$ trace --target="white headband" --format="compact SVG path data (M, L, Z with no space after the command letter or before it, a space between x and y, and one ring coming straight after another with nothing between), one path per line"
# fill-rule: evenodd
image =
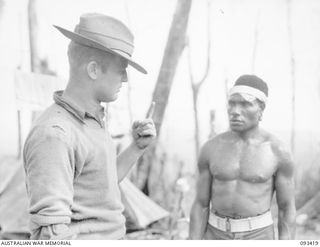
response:
M232 87L229 92L229 97L232 95L237 93L242 94L248 94L255 97L259 100L266 103L267 101L267 97L265 93L255 88L249 86L241 85L237 85L233 87Z

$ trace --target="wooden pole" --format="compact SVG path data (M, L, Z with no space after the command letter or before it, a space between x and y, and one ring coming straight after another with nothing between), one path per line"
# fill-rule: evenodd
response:
M211 39L210 6L210 0L208 0L207 3L207 12L208 10L207 17L207 53L206 64L204 73L199 81L196 81L194 76L193 73L191 62L192 61L191 56L191 49L190 42L188 42L188 53L189 75L192 92L193 98L193 108L195 127L195 145L196 157L198 158L200 150L200 132L198 112L198 100L199 94L201 87L207 78L209 71L211 63L210 55L211 53Z
M163 59L151 102L155 101L156 105L153 117L158 136L159 137L161 132L161 128L163 121L174 77L179 60L186 44L186 32L192 0L178 0L173 20L171 25L167 42L164 53ZM138 176L136 185L142 190L144 187L144 192L148 195L147 181L150 171L151 164L155 153L155 144L139 159L137 166L138 168Z
M295 149L295 134L296 114L296 90L295 69L295 60L293 42L292 20L292 0L287 0L287 17L288 37L290 53L291 76L291 86L292 90L291 105L292 118L291 121L291 150L294 155Z

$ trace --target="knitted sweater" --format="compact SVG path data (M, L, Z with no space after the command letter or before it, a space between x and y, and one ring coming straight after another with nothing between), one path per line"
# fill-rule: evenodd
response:
M101 233L104 239L118 239L123 237L125 233L125 219L122 214L123 208L118 183L116 164L116 152L109 133L105 128L102 120L104 113L103 107L86 111L82 110L71 101L63 97L61 91L54 94L55 103L44 112L34 124L25 143L23 156L26 175L26 183L30 206L29 211L31 215L31 238L38 239L57 238L55 239L76 238L82 234L94 234Z

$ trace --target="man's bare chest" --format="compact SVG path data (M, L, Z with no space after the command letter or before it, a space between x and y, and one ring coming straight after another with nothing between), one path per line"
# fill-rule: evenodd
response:
M236 180L242 180L253 183L262 183L268 181L276 171L277 167L277 160L271 148L270 142L254 145L240 145L236 143L234 144L222 144L216 147L212 152L210 158L210 169L214 178L225 181Z

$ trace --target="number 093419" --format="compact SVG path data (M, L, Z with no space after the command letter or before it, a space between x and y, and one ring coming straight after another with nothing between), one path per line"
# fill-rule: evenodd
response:
M318 241L310 240L306 241L305 239L304 241L300 241L300 245L303 246L317 246L318 245Z

